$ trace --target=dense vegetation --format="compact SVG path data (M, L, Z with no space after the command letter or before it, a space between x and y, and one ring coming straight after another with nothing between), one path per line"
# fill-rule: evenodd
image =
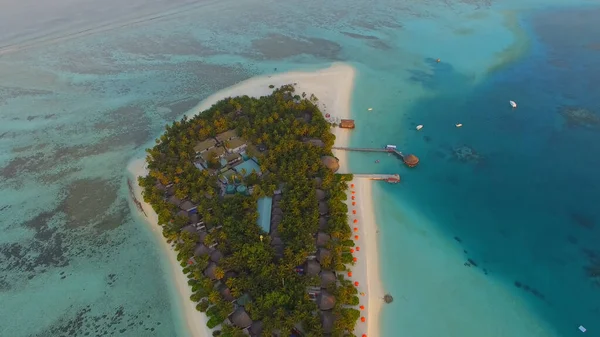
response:
M348 175L335 174L321 163L321 156L330 155L335 138L330 132L330 127L315 104L316 98L295 95L293 85L287 85L273 91L272 95L257 99L246 96L222 100L192 119L185 118L166 126L166 131L146 153L150 175L138 179L144 190L144 200L152 205L159 217L164 237L175 245L179 260L193 290L192 301L197 302L197 309L208 314L210 328L221 325L219 335L224 336L243 336L241 330L222 323L232 312L239 301L227 301L219 290L226 286L234 299L246 298L244 307L254 321L263 321L262 336L271 336L274 332L287 337L295 327L306 336L324 336L317 305L309 296L306 289L320 285L319 277L307 277L296 270L316 251L315 235L319 230L319 203L315 194L315 178L320 177L320 188L327 193L328 216L326 232L332 237L326 247L332 254L321 262L322 268L340 272L346 270L346 263L353 263L348 247L353 245L347 219L347 208L345 204ZM258 160L262 174L241 175L237 178L254 192L249 195L222 195L217 174L197 169L193 163L195 157L194 144L231 129L252 144L247 151ZM174 185L174 196L191 201L198 206L198 214L207 227L208 233L203 241L224 254L214 270L214 281L203 273L210 263L208 255L194 256L194 249L199 239L198 234L180 230L190 222L187 216L177 215L178 207L166 201L165 194L156 184ZM344 279L343 273L338 273L338 281L329 285L327 290L337 298L332 313L336 317L331 336L351 336L360 312L352 307L358 304L357 292L351 282ZM271 237L258 226L257 200L264 196L271 196L279 188L283 189L281 208L284 214L278 230L285 245L283 256L278 258L271 244ZM316 146L304 140L320 139L325 146ZM214 160L210 165L219 166Z

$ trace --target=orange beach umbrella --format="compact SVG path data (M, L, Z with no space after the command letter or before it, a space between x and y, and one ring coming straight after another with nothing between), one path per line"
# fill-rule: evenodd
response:
M356 248L356 251L360 251L360 247L358 245Z
M359 282L357 281L355 282L354 283L355 286L359 286Z
M357 258L355 256L353 259L354 262L357 262Z
M358 234L357 236L356 234L354 238L356 239L354 240L356 240L360 239L359 238Z
M358 228L356 227L354 227L354 231L357 232L358 230Z
M366 320L366 318L365 317L361 317L361 322L365 322Z
M353 201L352 204L354 207L356 204L356 202Z
M356 210L353 210L352 213L355 214L356 214Z
M362 306L358 307L362 310L366 309L365 308L364 305L360 305Z
M355 218L353 222L355 223L358 223L358 220L356 219Z
M352 272L350 271L347 273L348 277L352 277Z
M351 187L354 188L354 184L351 184Z

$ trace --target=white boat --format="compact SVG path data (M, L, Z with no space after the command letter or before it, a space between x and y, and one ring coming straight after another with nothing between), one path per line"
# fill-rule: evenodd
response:
M397 146L395 145L386 145L385 149L388 150L396 150L397 148Z
M463 124L461 123L459 123L455 125L458 129L459 128L463 126Z
M511 100L509 102L512 107L512 108L516 108L517 106L516 102L515 102Z
M587 330L585 327L581 326L579 326L579 330L582 332L586 332Z
M372 108L368 108L368 111L372 111L374 109Z
M421 130L423 127L423 125L418 125L416 128L416 130Z

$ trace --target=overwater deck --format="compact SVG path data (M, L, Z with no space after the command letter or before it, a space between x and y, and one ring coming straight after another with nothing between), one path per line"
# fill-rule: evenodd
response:
M332 147L332 149L337 150L347 151L364 152L379 152L390 153L394 154L399 158L404 161L404 156L401 152L394 149L380 148L361 148L339 147Z

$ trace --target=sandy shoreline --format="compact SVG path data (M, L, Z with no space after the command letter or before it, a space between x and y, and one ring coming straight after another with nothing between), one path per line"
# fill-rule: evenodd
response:
M355 336L379 336L379 319L384 293L380 277L377 244L377 235L378 227L376 223L373 206L372 187L373 182L365 178L354 178L349 184L348 198L347 202L349 213L349 224L353 230L354 235L359 236L355 241L355 251L353 255L358 259L353 268L351 280L359 283L358 287L360 303L364 308L361 312L361 316L366 318L366 323L358 321L355 332ZM354 219L359 221L354 225ZM354 209L357 214L352 214ZM356 200L352 200L353 195ZM351 204L355 201L356 205Z
M319 99L318 106L323 112L339 118L351 118L350 108L355 72L351 66L345 64L337 63L328 68L313 72L290 72L268 76L261 76L244 81L211 95L188 113L189 117L207 109L221 99L244 95L256 97L268 95L272 92L268 85L280 86L294 83L298 95L305 91L307 95L314 94ZM357 196L357 206L353 207L348 197L349 210L356 209L357 215L349 215L349 226L354 227L352 222L355 218L359 220L357 246L361 247L361 251L354 254L359 260L352 269L354 274L353 281L359 281L359 292L364 292L366 296L360 296L361 305L366 306L361 315L367 318L367 323L358 322L355 333L358 337L367 334L371 336L378 336L379 328L377 320L383 294L379 277L378 255L376 243L376 227L371 198L371 181L366 179L353 179ZM140 201L147 216L146 222L159 241L161 248L168 257L181 308L190 337L212 337L211 330L206 327L206 316L195 309L195 304L189 300L191 289L187 283L187 278L182 271L173 248L167 243L162 235L157 216L149 204L143 202L141 190L136 181L134 188L135 197ZM145 159L136 159L129 164L128 170L134 177L146 176ZM338 128L332 128L332 132L336 137L335 146L348 146L350 131ZM346 152L334 151L340 162L340 173L348 172Z

